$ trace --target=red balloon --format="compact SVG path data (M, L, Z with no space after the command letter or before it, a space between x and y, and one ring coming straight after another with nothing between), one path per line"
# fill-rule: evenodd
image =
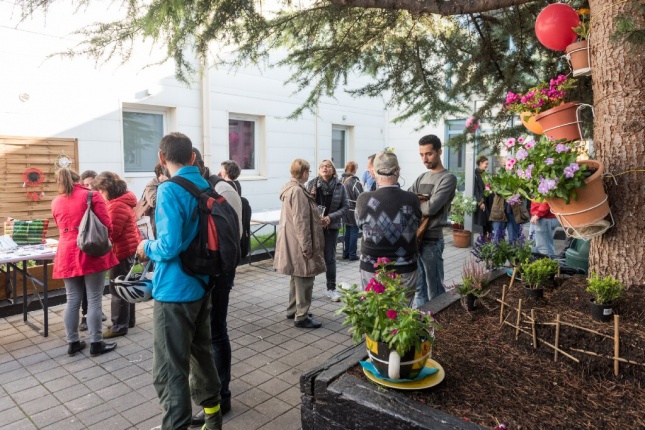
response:
M575 42L577 38L577 34L571 28L578 26L580 22L577 11L568 5L559 3L553 4L547 6L541 11L536 20L535 27L536 36L541 44L550 49L558 51L564 51L567 46Z

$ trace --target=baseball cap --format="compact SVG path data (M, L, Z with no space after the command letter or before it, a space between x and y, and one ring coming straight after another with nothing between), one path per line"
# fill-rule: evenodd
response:
M380 175L387 176L398 175L400 169L397 158L396 154L391 152L381 151L376 154L374 161L374 172Z

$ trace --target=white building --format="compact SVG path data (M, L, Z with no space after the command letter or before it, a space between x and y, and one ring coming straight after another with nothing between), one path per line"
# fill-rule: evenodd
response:
M359 174L365 170L367 156L386 147L394 147L402 165L403 185L406 189L425 168L418 158L418 139L424 134L436 134L444 141L450 134L463 129L463 120L417 129L417 123L393 124L390 120L397 115L387 110L381 99L353 98L338 90L336 100L325 100L320 103L317 116L307 112L298 120L285 119L304 101L305 93L294 94L294 88L283 85L289 70L249 68L235 71L211 69L189 87L174 79L174 63L150 66L162 53L163 48L150 48L142 44L130 60L122 66L116 59L97 67L91 59L79 57L71 59L48 55L73 48L81 38L71 33L85 24L109 18L106 11L97 5L74 14L70 7L56 3L47 11L20 23L20 10L6 2L0 4L0 135L78 138L79 170L114 171L126 179L131 190L139 195L152 176L160 137L171 130L188 134L196 147L200 148L211 171L218 172L220 161L235 159L244 169L240 178L244 194L250 201L255 211L279 207L278 190L289 177L289 164L295 158L306 158L315 169L320 160L332 158L341 173L347 160L356 160L359 165ZM473 154L465 151L444 150L444 164L452 170L471 171Z

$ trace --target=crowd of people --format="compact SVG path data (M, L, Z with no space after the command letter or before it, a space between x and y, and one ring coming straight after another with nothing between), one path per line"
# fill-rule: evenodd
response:
M219 174L211 175L201 156L188 137L180 133L171 133L163 137L159 145L159 162L140 199L127 189L127 183L114 172L84 172L81 176L66 167L58 171L59 196L52 202L52 214L61 234L54 265L54 277L64 279L67 296L65 319L69 355L73 355L87 347L78 334L85 324L89 332L91 356L112 352L118 344L104 340L126 335L136 324L134 304L120 296L113 281L128 274L137 262L149 261L155 266L152 276L153 320L153 381L162 409L162 428L173 429L197 426L206 429L221 429L222 415L231 410L231 347L226 323L230 291L234 286L235 270L215 277L213 289L204 289L208 276L189 274L183 270L180 255L195 238L200 228L194 216L199 201L174 178L183 178L202 190L213 190L225 198L237 215L241 236L242 214L240 168L234 161L223 161ZM396 154L385 151L370 155L363 178L357 177L358 163L351 161L346 164L344 173L339 174L333 161L326 159L319 163L316 177L311 174L311 165L301 157L293 160L290 167L291 178L279 191L282 208L274 261L275 271L290 276L286 316L297 328L316 329L323 325L310 311L315 276L325 273L327 296L331 301L340 301L336 273L336 253L340 231L344 229L342 258L359 263L361 285L365 288L374 274L377 258L387 257L400 277L410 305L419 307L443 294L443 232L457 185L457 178L443 166L441 140L429 134L418 141L420 158L427 170L406 191L399 185L401 170ZM95 257L86 254L77 246L78 227L88 202L101 222L107 227L113 247L105 256ZM102 332L102 299L106 277L110 280L111 325ZM149 216L155 236L142 239L136 223L141 216ZM191 413L191 399L203 409L194 417ZM87 305L79 322L84 294L87 298ZM358 237L363 232L359 250Z

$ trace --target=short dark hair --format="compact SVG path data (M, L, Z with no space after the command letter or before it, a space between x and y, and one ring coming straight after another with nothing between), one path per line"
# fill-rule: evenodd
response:
M441 149L442 145L440 139L435 135L427 135L422 137L419 141L419 146L431 145L435 151Z
M485 155L481 155L477 158L476 163L478 165L484 162L488 161L488 157L485 156Z
M192 165L198 167L199 171L202 176L203 177L207 179L210 177L210 172L209 168L205 165L203 158L200 151L196 148L194 147L193 146L192 151L195 155L195 159Z
M127 184L117 173L106 171L98 175L92 183L92 188L99 191L106 191L108 195L108 200L111 200L121 196L127 192Z
M241 174L241 170L238 164L238 163L233 160L227 160L223 162L222 161L221 166L225 169L226 173L231 180L236 180L239 176Z
M192 141L185 135L178 132L171 132L163 137L159 145L159 150L165 157L170 162L183 165L189 165L192 155Z
M96 172L92 170L85 170L85 171L81 173L80 178L81 180L85 180L87 178L91 178L93 179L97 177L98 176L97 172Z
M163 167L160 163L157 163L154 168L155 177L159 178L158 177L163 174L164 176L166 173Z

